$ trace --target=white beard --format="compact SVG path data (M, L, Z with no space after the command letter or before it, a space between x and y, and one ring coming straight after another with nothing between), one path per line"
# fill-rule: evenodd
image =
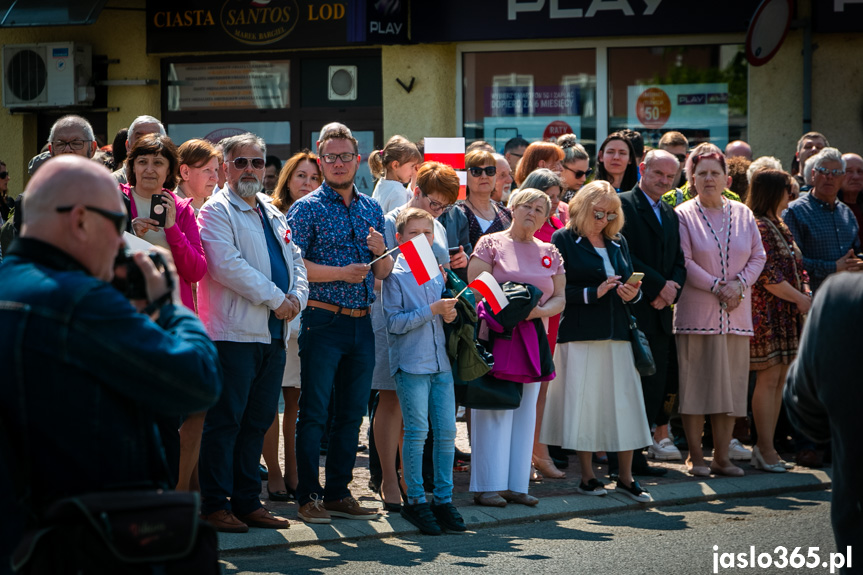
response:
M237 188L236 192L242 197L245 198L251 197L256 195L255 194L262 190L262 185L260 181L256 180L255 182L247 181L239 181L237 184Z

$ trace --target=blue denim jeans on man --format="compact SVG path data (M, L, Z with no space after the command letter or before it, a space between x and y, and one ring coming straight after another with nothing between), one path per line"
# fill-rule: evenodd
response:
M367 407L375 361L374 354L374 337L369 316L354 317L314 308L308 308L303 312L298 340L301 366L301 392L296 437L296 451L299 480L296 495L300 506L311 500L314 493L325 501L336 501L351 495L348 486L352 479L360 426ZM331 395L334 401L333 418L330 430L325 472L326 483L323 489L320 484L319 475L320 447L328 417L328 411Z
M272 424L278 410L279 397L286 359L286 354L282 340L273 340L270 344L215 341L225 381L222 395L216 405L207 412L203 432L200 454L199 479L202 495L202 514L207 515L223 508L241 516L254 512L261 507L259 496L261 489L259 463L265 434Z
M397 391L404 421L403 462L408 497L410 504L425 502L422 472L423 451L429 428L429 417L434 435L433 453L434 471L434 504L451 503L453 487L452 479L456 429L455 399L452 373L412 374L399 370L395 375Z

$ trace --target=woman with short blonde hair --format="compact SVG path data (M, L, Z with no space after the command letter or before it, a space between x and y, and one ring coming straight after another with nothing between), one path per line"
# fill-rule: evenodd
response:
M625 304L641 299L640 281L628 282L634 271L626 240L619 233L623 223L621 203L615 190L609 182L598 180L584 186L570 201L568 226L553 233L552 242L563 258L566 281L566 306L563 312L554 357L556 376L549 385L540 438L541 443L577 450L582 472L578 492L587 495L606 495L605 485L596 478L591 462L592 452L618 452L619 469L616 490L641 503L652 499L633 477L631 470L634 451L652 443L642 394L640 377L636 370L630 340L630 312Z

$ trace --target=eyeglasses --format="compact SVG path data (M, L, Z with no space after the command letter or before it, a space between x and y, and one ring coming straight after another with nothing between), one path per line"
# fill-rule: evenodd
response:
M428 202L431 209L445 213L449 211L453 206L453 204L444 203L432 199L427 195L423 193L423 196Z
M348 163L352 161L358 155L355 153L342 153L340 154L327 154L320 156L324 161L326 163L331 164L335 163L338 158L344 163Z
M68 148L74 151L78 151L82 150L87 143L92 142L92 140L77 140L65 141L59 140L51 142L52 147L59 151L63 151Z
M612 212L594 211L594 216L595 220L599 221L606 218L608 222L614 221L618 217L616 213Z
M4 171L0 172L0 179L5 179L9 176L8 171Z
M523 154L519 154L514 152L509 152L507 153L515 157L519 158L523 157Z
M127 217L124 212L116 212L89 205L84 205L85 210L94 212L104 217L112 222L116 227L118 234L122 235L126 228ZM72 211L77 206L64 206L55 208L57 213L67 213Z
M844 176L846 172L841 169L833 169L831 170L820 166L813 169L825 176L831 175L837 177Z
M239 170L245 170L251 161L252 168L258 170L265 168L265 160L266 159L262 158L239 157L232 160L234 167Z
M687 158L687 154L675 154L674 156L677 158L680 163L684 163L685 162Z
M564 164L562 169L570 170L577 179L581 179L583 177L588 177L593 173L593 169L589 169L585 171L579 170L577 171L570 168Z
M490 177L496 175L496 166L488 166L486 167L474 167L468 168L469 173L474 177L481 177L485 172L485 175Z

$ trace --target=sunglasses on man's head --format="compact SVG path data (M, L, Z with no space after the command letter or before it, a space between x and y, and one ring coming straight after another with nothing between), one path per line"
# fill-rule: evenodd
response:
M605 218L609 223L617 218L617 214L612 212L606 212L595 210L594 213L595 220L599 221Z
M488 166L486 167L474 167L468 168L469 173L474 177L478 177L482 176L483 172L490 177L496 175L496 166Z
M257 170L265 168L265 158L255 158L239 157L232 160L233 165L237 169L242 170L246 169L251 161L252 168Z

